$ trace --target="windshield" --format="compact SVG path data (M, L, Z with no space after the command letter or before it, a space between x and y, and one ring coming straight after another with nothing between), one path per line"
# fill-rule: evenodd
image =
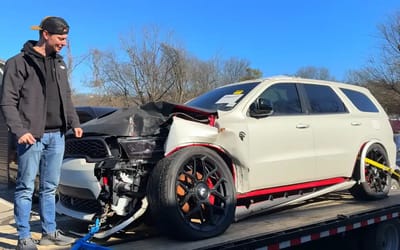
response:
M205 93L186 103L187 106L189 106L203 109L216 111L217 110L224 110L222 111L230 110L246 96L253 88L259 84L259 82L252 82L250 83L246 83L234 85L227 86L218 88Z

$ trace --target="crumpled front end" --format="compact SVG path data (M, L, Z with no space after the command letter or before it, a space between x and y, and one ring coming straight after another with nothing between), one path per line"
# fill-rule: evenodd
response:
M174 138L176 134L171 127L175 128L176 119L178 124L183 120L190 120L191 127L198 125L208 136L216 133L216 129L208 125L214 114L184 106L167 103L150 103L143 106L119 110L109 115L88 122L82 125L84 136L76 139L71 132L67 134L66 139L65 159L62 168L59 191L60 199L57 205L57 212L78 219L92 221L96 218L101 218L103 235L111 235L116 229L120 230L139 216L143 215L147 209L146 192L148 179L155 165L164 157L167 138ZM176 146L183 141L178 141L169 145ZM195 133L191 131L192 139Z

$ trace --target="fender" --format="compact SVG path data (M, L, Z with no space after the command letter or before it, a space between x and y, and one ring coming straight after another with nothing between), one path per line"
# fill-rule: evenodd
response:
M168 136L165 143L165 156L169 155L173 152L180 148L188 145L199 144L214 144L218 135L218 128L208 125L197 122L191 121L174 116L172 124L170 128ZM212 147L222 150L219 146L213 145Z
M248 189L248 182L243 183L244 180L247 180L247 173L246 169L238 167L233 161L232 155L222 147L214 143L217 139L219 132L218 128L208 125L187 120L174 116L172 124L170 128L168 136L165 143L165 151L164 156L168 156L177 151L183 148L193 146L201 146L208 147L220 152L232 160L228 166L232 174L237 190L242 191Z
M376 144L384 145L379 141L377 140L371 140L364 144L364 145L361 152L360 159L360 178L359 182L364 182L366 181L365 174L365 160L367 152L371 145ZM389 166L389 167L393 168L390 166Z

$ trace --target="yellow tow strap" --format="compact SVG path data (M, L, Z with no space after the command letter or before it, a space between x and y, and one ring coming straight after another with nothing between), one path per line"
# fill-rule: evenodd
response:
M400 174L394 171L393 169L382 164L368 158L365 158L365 163L369 164L377 168L390 173L390 174L397 175L395 176L400 177Z

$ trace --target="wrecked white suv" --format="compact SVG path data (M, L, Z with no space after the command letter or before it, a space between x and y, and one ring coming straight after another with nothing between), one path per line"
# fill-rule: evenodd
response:
M348 190L358 199L380 199L386 197L391 185L391 171L395 166L396 151L391 127L388 118L383 109L366 88L347 84L288 77L274 77L236 83L217 88L198 97L183 105L168 103L151 103L138 107L118 110L110 115L83 124L84 137L78 140L71 135L66 137L66 149L59 189L60 198L57 207L57 212L82 220L93 221L97 218L101 219L101 231L94 237L105 238L123 229L150 212L157 228L172 237L193 240L216 236L224 232L232 222L248 215L319 196L331 191Z

